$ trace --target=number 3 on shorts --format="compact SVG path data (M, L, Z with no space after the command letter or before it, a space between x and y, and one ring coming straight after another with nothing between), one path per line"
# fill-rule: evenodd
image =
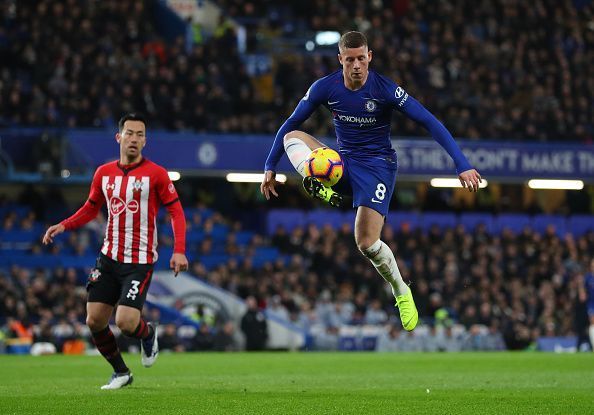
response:
M385 184L381 183L378 183L375 193L375 197L371 199L372 202L377 203L382 203L385 197L386 191L387 190Z
M136 295L139 293L139 289L140 281L134 280L132 280L131 283L132 287L130 288L126 297L132 299L133 301L136 299Z

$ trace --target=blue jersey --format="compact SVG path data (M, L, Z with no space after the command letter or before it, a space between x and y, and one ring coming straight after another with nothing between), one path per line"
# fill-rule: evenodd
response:
M369 71L368 77L364 85L356 91L350 90L345 86L342 71L339 70L313 83L292 114L281 127L277 133L273 146L266 161L265 170L274 170L283 153L283 137L289 132L297 129L320 105L324 106L332 113L339 149L342 154L361 160L389 156L395 153L390 140L392 111L396 109L411 119L423 125L444 148L453 159L458 173L468 170L472 168L448 131L436 118L417 101L393 81L373 71Z

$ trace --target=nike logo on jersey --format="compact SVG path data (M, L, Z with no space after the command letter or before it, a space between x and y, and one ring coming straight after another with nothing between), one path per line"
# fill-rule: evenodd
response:
M328 101L328 105L333 105L338 103L341 101Z

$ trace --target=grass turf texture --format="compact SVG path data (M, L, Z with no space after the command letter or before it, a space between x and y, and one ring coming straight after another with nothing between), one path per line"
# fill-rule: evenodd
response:
M328 353L265 353L189 354L162 354L153 368L141 368L139 355L124 356L136 378L133 385L119 391L103 391L98 388L106 382L110 374L110 367L99 357L47 356L41 357L0 355L0 414L198 414L441 414L552 414L591 413L594 407L594 359L592 354L489 353L433 354Z

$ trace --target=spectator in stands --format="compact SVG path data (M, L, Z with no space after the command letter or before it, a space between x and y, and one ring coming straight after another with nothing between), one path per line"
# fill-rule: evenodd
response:
M380 334L377 341L376 347L376 351L383 352L395 352L401 350L400 338L401 334L401 330L399 325L395 324L390 326L389 330Z
M255 351L262 350L265 348L268 337L268 329L266 319L263 313L258 308L257 302L255 297L251 296L246 299L247 310L241 321L241 328L246 340L246 351Z
M221 352L222 351L236 351L236 346L234 338L234 332L235 328L233 322L227 320L223 325L219 327L214 337L213 342L213 350Z
M163 334L159 338L159 344L160 350L164 351L179 352L183 352L185 349L180 340L177 334L177 328L175 324L166 324L163 330Z
M288 2L281 7L271 2L226 0L219 2L224 11L214 36L187 47L183 38L168 43L156 33L151 3L121 0L115 8L108 2L73 4L64 0L46 0L35 2L14 2L15 13L4 16L6 44L11 46L0 51L3 62L13 62L2 75L2 83L9 86L0 90L0 125L48 125L74 127L113 127L115 115L134 107L150 114L158 128L215 132L272 133L276 120L286 114L313 80L328 72L334 57L317 50L309 54L316 64L305 66L302 51L286 52L273 63L271 73L248 72L238 52L236 34L227 17L232 17L246 28L247 51L267 54L285 38L300 44L317 30L361 30L368 35L377 71L395 76L399 83L425 103L457 136L475 139L480 137L539 140L576 140L592 143L594 132L594 108L589 102L593 87L587 76L594 43L591 30L565 32L564 27L586 27L594 15L593 2L532 3L492 1L487 10L470 2L442 1L437 7L431 0L410 1L405 9L385 2L363 2L354 7L325 2ZM308 124L314 135L329 135L332 126L317 116ZM121 99L115 99L114 84L136 84L144 93L136 98L124 89ZM258 93L253 84L266 77L275 79L270 94ZM406 136L424 134L412 122L403 121L399 131ZM113 30L121 24L128 26L128 31ZM108 71L111 66L121 67L122 71ZM288 23L281 28L276 25L280 20ZM37 36L42 27L45 35Z
M213 349L214 341L213 332L212 334L211 328L206 322L202 322L192 342L192 350L201 351L208 351Z

